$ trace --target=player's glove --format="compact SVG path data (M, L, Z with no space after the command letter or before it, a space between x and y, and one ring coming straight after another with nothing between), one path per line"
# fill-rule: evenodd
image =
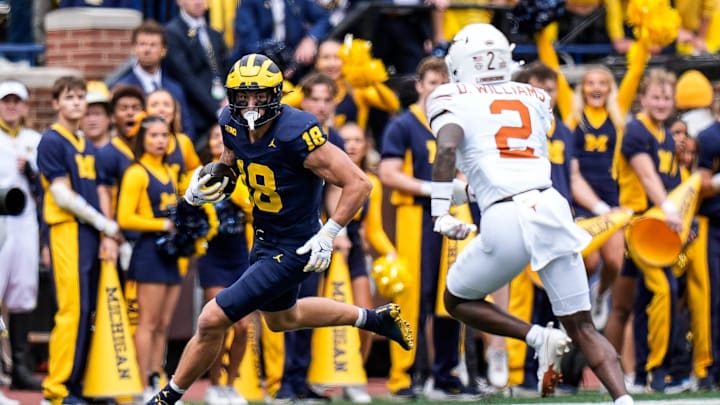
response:
M202 167L198 167L194 172L191 178L190 183L185 193L184 198L189 204L196 206L206 203L214 203L222 200L224 197L223 191L230 180L228 177L223 177L222 181L218 181L211 185L207 183L213 178L212 174L208 173L201 176Z
M434 231L439 233L453 240L461 240L467 238L470 233L477 231L476 225L466 223L457 219L448 213L440 216L436 219L434 226Z
M333 249L333 241L342 227L330 218L325 225L312 237L302 246L295 251L299 255L310 253L310 257L306 265L303 270L305 272L321 272L326 270L329 266Z

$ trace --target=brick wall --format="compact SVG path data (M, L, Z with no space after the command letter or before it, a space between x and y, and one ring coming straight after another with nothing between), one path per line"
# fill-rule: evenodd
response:
M48 13L45 18L47 51L46 56L46 65L52 67L69 67L79 70L89 80L97 79L101 80L120 66L131 56L131 31L142 22L142 14L135 10L112 8L61 8Z
M47 41L46 66L71 67L83 72L87 80L102 80L130 57L131 30L109 29L77 29L75 30L60 30L47 32Z
M48 13L44 19L47 32L46 43L46 67L31 67L0 61L0 79L16 79L24 83L30 91L28 126L42 132L55 120L55 113L52 108L51 87L57 78L67 75L80 75L89 80L98 79L102 80L126 61L130 55L130 40L132 30L141 23L142 18L140 13L134 10L109 8L61 8Z

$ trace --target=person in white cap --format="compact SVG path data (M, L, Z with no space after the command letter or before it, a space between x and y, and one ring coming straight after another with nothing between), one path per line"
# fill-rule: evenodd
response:
M38 132L23 126L28 112L28 91L24 84L15 80L0 81L0 188L13 187L20 188L26 195L26 206L20 215L6 217L8 229L22 229L22 232L8 232L6 241L0 249L0 295L3 307L9 314L9 330L12 353L12 388L39 391L41 387L40 382L34 378L28 363L30 349L27 337L31 324L31 313L36 306L38 288L39 252L39 230L35 200L38 168L36 163L37 149L41 136ZM0 397L0 404L6 404Z
M89 81L87 84L86 100L88 105L85 117L81 120L80 127L88 140L98 149L110 142L111 137L110 92L106 84L101 81Z

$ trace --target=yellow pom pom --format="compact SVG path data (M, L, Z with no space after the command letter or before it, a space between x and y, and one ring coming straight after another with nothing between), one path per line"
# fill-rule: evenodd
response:
M666 0L630 0L627 7L626 14L628 23L633 26L641 26L650 18L654 17L658 11L669 7L669 2Z
M397 257L396 258L380 257L374 261L373 265L372 274L375 281L378 293L383 296L389 298L394 298L405 290L409 277L407 269L407 265L404 259Z
M353 39L351 35L347 35L345 40L339 51L339 56L343 63L344 64L365 65L371 58L372 43L370 41L359 39Z
M663 47L673 42L677 36L681 23L681 19L679 13L674 9L668 7L662 10L658 10L653 18L649 18L641 25L634 28L634 33L637 39L643 41L649 45Z
M634 26L633 33L637 39L651 46L658 46L662 47L667 45L674 41L677 35L681 22L679 13L671 7L668 0L632 0L628 3L627 12L627 19L629 24Z

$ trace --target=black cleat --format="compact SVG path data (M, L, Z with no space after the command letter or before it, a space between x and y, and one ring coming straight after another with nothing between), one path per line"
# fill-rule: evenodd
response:
M411 350L414 346L414 339L413 332L408 322L400 317L400 306L394 303L390 303L370 310L377 314L380 324L376 333L384 336L398 343L406 350Z

